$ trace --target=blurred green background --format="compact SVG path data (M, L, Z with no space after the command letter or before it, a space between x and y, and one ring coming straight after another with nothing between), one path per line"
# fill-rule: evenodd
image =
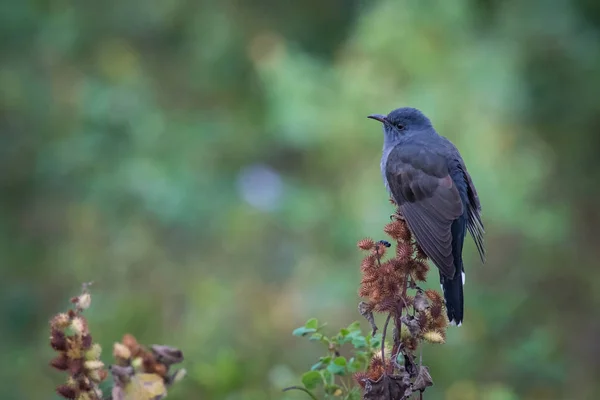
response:
M357 319L360 254L354 243L364 236L383 238L382 229L392 211L380 177L381 128L365 116L408 105L421 108L460 149L481 195L487 233L488 263L480 266L472 241L466 246L466 322L461 329L450 329L447 345L426 348L424 356L436 384L424 397L449 400L600 399L600 239L600 3L595 0L380 0L245 0L5 1L0 6L0 255L0 385L3 399L49 399L63 376L49 369L48 318L68 306L68 297L78 294L80 282L93 280L93 306L87 313L94 336L104 347L108 363L112 344L130 331L142 342L171 344L184 349L189 376L171 391L170 399L304 399L303 393L281 394L281 388L298 382L321 348L290 333L311 316L327 322L332 331Z

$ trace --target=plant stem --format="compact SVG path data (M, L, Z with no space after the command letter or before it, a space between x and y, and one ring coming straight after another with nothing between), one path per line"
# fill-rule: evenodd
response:
M382 362L385 368L385 355L384 351L385 347L385 341L387 330L388 325L391 318L391 313L388 313L384 327L382 335L381 350L381 356Z
M293 386L283 389L283 393L284 392L291 390L299 390L304 392L310 396L313 400L318 400L316 396L311 392L305 388L298 386Z

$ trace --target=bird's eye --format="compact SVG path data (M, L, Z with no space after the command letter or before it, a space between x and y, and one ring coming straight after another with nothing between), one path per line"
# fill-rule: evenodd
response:
M398 123L395 125L397 129L402 130L404 130L405 126L404 128L404 125Z

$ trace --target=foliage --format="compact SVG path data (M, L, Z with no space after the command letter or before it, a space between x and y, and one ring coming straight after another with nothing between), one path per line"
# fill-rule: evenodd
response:
M328 337L323 331L324 325L319 325L318 319L312 318L307 321L305 325L298 328L293 331L294 336L304 336L315 342L322 344L327 354L319 357L319 361L311 366L310 370L304 373L301 378L304 388L312 398L316 398L315 389L323 394L324 399L340 398L346 400L357 400L361 398L360 390L352 381L352 375L366 370L374 355L381 347L382 339L380 334L362 334L359 322L354 322L334 335ZM292 387L285 390L298 389L298 387Z

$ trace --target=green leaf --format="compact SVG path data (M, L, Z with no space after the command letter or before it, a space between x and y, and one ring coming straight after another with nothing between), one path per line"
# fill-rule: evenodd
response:
M311 341L319 341L323 339L324 335L318 332L316 332L308 339ZM305 327L304 329L306 329Z
M363 368L363 363L359 360L353 357L348 362L347 368L350 373L354 373L362 370Z
M315 371L321 369L323 367L323 363L320 361L316 363L311 366L311 371Z
M362 337L362 335L360 331L355 331L357 330L353 331L348 331L348 334L339 341L341 345L342 344L348 343L354 340L354 338L359 337L359 336Z
M352 339L352 343L355 348L363 348L367 347L366 339L362 336L357 336Z
M382 337L380 334L376 334L375 336L370 339L370 346L373 348L377 348L381 346L381 343Z
M356 331L360 331L361 329L360 322L356 321L355 321L347 327L347 330L351 332Z
M316 331L316 329L312 328L300 327L296 329L291 333L295 336L304 336L310 333L315 333Z
M345 357L342 356L335 358L333 362L335 363L334 364L342 366L346 366L347 365L347 361Z
M362 399L362 395L361 390L355 387L350 390L345 398L345 400L360 400Z
M348 329L342 328L340 331L340 336L343 337L347 336L350 332Z
M305 328L310 329L315 329L315 332L318 328L318 321L316 318L312 318L308 320L305 325Z
M327 385L325 388L325 392L328 394L336 396L340 396L343 394L343 390L342 389L339 385L333 384L331 385Z
M347 362L345 358L343 357L337 357L327 368L328 371L335 375L345 375Z
M302 382L306 389L310 389L308 390L314 389L322 382L322 378L320 373L316 371L311 371L304 373L302 376Z

